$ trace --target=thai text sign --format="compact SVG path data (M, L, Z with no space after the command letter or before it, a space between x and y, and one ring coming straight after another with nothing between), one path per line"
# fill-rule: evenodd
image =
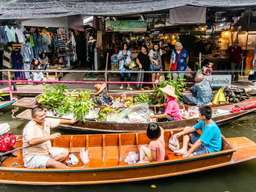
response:
M147 23L143 21L133 20L119 20L115 21L108 20L105 24L105 30L108 32L146 32L147 30Z
M206 76L206 78L210 83L212 87L221 87L226 86L231 84L231 75L212 75L210 76Z

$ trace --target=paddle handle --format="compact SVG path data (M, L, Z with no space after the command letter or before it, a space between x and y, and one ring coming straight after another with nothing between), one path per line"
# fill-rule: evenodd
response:
M23 149L30 147L30 145L26 146L24 146L16 148L12 150L2 153L0 153L0 157L3 156L10 154Z

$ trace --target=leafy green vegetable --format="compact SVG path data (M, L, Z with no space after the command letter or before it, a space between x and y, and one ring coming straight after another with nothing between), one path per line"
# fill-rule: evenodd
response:
M38 95L37 102L40 104L44 107L48 109L56 109L60 107L65 99L65 94L68 91L67 86L60 84L61 85L56 85L52 86L46 85L44 88L43 92L39 97Z
M161 82L155 89L154 91L154 95L153 104L162 103L164 102L164 95L160 89L168 85L173 86L175 88L175 92L179 99L181 99L183 90L186 86L185 79L172 80L171 78L170 78L166 80Z
M136 104L141 103L145 103L150 104L151 103L150 94L146 93L144 93L134 96L134 103Z

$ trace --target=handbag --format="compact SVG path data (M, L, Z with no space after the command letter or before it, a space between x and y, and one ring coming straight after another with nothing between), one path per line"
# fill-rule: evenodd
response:
M177 63L171 63L170 66L170 71L176 71L177 69Z

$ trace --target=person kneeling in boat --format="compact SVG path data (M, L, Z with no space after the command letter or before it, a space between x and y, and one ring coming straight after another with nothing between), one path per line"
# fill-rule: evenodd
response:
M104 84L97 84L94 86L96 90L96 94L95 92L94 95L96 98L95 97L96 103L98 103L100 105L112 105L112 99L108 94L107 90L107 86L106 83L102 83Z
M164 134L164 130L159 126L155 123L149 123L147 130L147 136L150 140L150 142L147 147L144 145L140 146L139 150L140 156L139 154L140 159L139 163L143 163L155 161L164 161L165 159L165 149Z
M68 168L63 162L68 155L68 150L61 148L55 148L51 146L51 141L59 137L60 133L50 134L50 128L54 128L61 124L74 124L75 122L74 120L54 119L46 118L46 114L44 109L40 108L36 108L32 110L32 120L24 127L23 134L23 156L24 166L27 168Z
M182 117L178 102L177 101L177 96L175 93L175 88L169 85L168 85L165 87L160 89L164 94L165 100L166 98L166 102L164 105L165 109L164 114L156 115L152 115L151 117L152 119L156 119L160 121L177 121L182 120Z
M173 151L178 155L182 155L185 157L200 155L207 153L216 152L221 151L222 147L222 135L220 129L212 119L212 110L210 106L202 106L199 108L200 116L200 121L193 127L187 127L182 131L178 133L177 133L173 136L177 138L183 136L183 144L181 149L176 151ZM188 151L188 147L190 142L192 143L191 147ZM196 132L200 130L203 133L200 135Z
M210 104L212 99L212 90L211 86L209 82L204 76L203 74L197 74L195 78L195 84L192 86L191 91L192 93L187 94L183 95L183 100L185 104L192 105L196 105L198 106Z

